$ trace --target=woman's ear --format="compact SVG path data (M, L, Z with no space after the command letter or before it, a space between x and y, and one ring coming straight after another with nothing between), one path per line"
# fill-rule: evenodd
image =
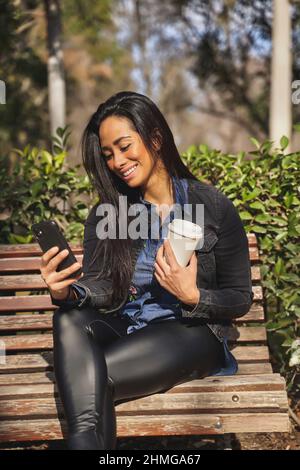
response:
M156 151L159 151L162 145L162 137L160 132L158 128L155 128L152 134L152 140L154 147Z

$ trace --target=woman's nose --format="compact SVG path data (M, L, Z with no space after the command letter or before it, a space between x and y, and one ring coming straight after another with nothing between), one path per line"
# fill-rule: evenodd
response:
M125 168L126 164L126 160L122 154L118 154L118 152L116 152L114 158L114 166L115 170L119 171L124 168Z

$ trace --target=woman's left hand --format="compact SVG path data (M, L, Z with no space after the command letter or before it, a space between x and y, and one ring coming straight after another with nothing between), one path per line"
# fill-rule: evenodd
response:
M154 264L155 270L154 275L161 286L174 295L182 302L190 305L197 304L199 300L200 292L196 285L197 273L197 257L195 251L193 254L187 267L183 267L179 265L168 239L165 239L164 242L157 251L156 261Z

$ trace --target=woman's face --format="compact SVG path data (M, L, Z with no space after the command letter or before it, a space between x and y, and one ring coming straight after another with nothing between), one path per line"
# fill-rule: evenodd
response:
M101 158L105 158L109 169L124 181L131 187L146 187L150 177L154 172L155 163L152 157L144 145L138 133L134 131L130 128L129 121L125 118L114 116L108 116L101 124L99 130L99 135L102 153Z

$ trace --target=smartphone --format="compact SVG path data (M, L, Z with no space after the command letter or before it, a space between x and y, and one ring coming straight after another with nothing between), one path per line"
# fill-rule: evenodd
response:
M32 225L31 229L36 240L44 253L53 247L58 246L60 252L68 248L69 253L67 257L58 265L57 270L58 272L67 268L74 264L77 261L68 243L60 229L57 223L53 220L47 220L49 221L44 221ZM69 275L66 279L73 278L79 276L82 272L81 266L77 271Z

